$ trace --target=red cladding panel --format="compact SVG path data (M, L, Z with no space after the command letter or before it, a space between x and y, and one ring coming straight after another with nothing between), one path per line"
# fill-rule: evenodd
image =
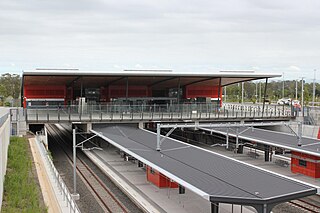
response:
M185 91L185 97L188 98L205 97L218 98L219 86L196 86L188 85L190 86L186 86ZM222 87L220 87L220 100L222 97Z
M320 159L320 157L318 157L302 153L298 152L292 151L291 164L291 171L294 173L298 173L315 178L320 178L320 162L318 162ZM301 160L305 160L306 162L306 166L301 166L299 163L299 159Z
M62 85L56 86L51 85L49 86L40 85L38 86L29 86L25 85L24 88L24 96L27 98L65 98L66 96L66 87Z
M100 90L100 101L105 102L109 102L110 100L109 95L108 97L109 93L108 95L109 92L108 87L101 87Z
M147 86L129 86L128 89L128 97L148 97L149 95L148 90L149 92L149 90ZM112 85L114 86L109 86L109 98L115 98L126 97L126 86L120 86Z
M149 166L147 166L147 180L155 185L160 188L178 188L178 184L175 182L173 182L168 178L159 172L153 169Z

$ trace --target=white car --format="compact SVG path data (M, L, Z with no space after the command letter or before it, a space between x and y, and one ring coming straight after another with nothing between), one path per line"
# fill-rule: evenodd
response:
M291 99L289 98L281 98L283 99L279 99L277 102L278 105L290 105L291 101Z
M283 99L279 99L277 102L278 105L284 105L284 100Z

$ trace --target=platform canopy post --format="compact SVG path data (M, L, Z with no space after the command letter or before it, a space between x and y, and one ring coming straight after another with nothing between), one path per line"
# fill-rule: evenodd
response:
M301 146L302 130L302 122L298 122L298 146Z
M211 213L219 213L219 203L215 202L212 202L211 205Z
M72 195L75 200L78 200L80 197L76 190L77 190L76 187L76 129L73 129L73 186L74 188L73 193Z
M229 128L227 128L226 141L226 149L230 148L229 147Z
M161 151L160 144L160 125L158 122L157 127L157 145L156 149L157 151Z
M236 130L236 153L238 153L239 139L239 127L237 127Z

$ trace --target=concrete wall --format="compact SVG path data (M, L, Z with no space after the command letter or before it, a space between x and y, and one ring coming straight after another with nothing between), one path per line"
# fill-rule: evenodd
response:
M318 126L307 125L303 125L302 128L302 135L304 136L313 138L317 138L319 130L320 127ZM282 132L291 133L290 129L288 127L284 126L275 126L273 127L267 127L264 129L269 129L271 130L278 131ZM290 126L297 134L298 130L298 125L296 124L291 124Z
M7 161L8 147L10 140L10 122L9 109L0 107L0 211L1 213L1 209L3 197L3 190L4 178L6 173Z

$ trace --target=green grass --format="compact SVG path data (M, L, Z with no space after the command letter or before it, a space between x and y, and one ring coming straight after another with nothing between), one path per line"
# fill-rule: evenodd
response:
M6 213L24 212L37 213L47 212L47 209L41 201L42 197L41 192L39 186L36 181L36 174L32 170L32 158L27 139L18 137L12 137L10 143L8 153L8 158L7 173L5 177L4 190L4 197L3 204L1 212Z

